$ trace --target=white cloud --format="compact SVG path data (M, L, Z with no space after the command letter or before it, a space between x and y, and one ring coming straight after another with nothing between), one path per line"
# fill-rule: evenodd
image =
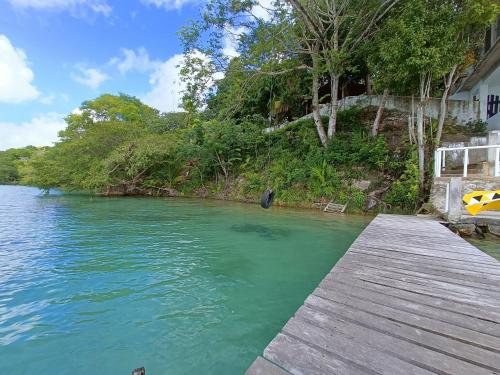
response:
M252 8L252 14L256 17L260 18L268 22L271 18L271 13L273 9L274 11L274 1L276 0L259 0L257 4Z
M29 67L26 55L22 50L14 47L6 36L0 34L0 102L13 103L17 103L34 99L38 97L39 93L37 89L32 83L34 76L33 72Z
M66 127L66 125L63 119L64 115L52 112L34 117L31 121L18 124L14 123L0 123L0 150L17 147L22 147L30 145L37 146L48 146L53 144L58 138L58 132Z
M224 41L223 51L222 51L224 55L231 58L239 56L239 52L237 50L239 43L240 37L248 30L244 27L240 27L236 28L232 27L228 27L226 31L224 37Z
M143 102L163 112L179 111L185 85L180 76L180 66L184 58L182 54L177 54L164 61L151 59L146 49L142 47L137 50L121 49L122 56L111 59L110 64L117 67L121 74L133 71L137 71L143 73L149 73L149 83L151 87L149 91L141 97Z
M159 62L150 60L149 56L145 48L141 47L136 51L124 48L121 50L124 57L120 58L114 58L110 60L110 65L116 65L121 74L124 74L130 71L146 72L153 69L157 66Z
M49 105L53 104L55 99L55 95L53 94L49 94L47 95L42 96L44 97L40 97L39 101L43 104Z
M105 0L10 0L10 3L17 8L24 8L42 10L53 10L55 11L68 10L73 13L79 13L89 11L106 16L110 16L112 9Z
M81 84L91 88L96 89L105 81L110 77L96 68L86 68L82 66L77 66L79 73L72 73L71 77L75 81Z
M194 3L200 1L198 0L141 0L142 3L149 5L154 5L158 7L161 7L167 10L179 9L181 8L185 5L189 3Z
M183 60L183 54L176 54L164 62L157 64L150 75L149 82L152 87L151 89L142 99L145 103L164 112L179 111L181 103L182 96L185 89L185 84L180 77L180 66Z
M110 60L109 64L115 66L123 74L132 71L136 71L149 74L149 78L150 90L145 94L140 96L141 100L146 104L159 110L165 112L182 111L182 98L187 85L181 79L180 72L184 57L182 54L177 54L164 61L155 59L151 59L146 49L142 47L137 50L121 49L123 57L115 57ZM236 50L228 42L227 47L229 52L236 54ZM222 75L218 74L213 79L220 79ZM203 58L200 53L195 56Z

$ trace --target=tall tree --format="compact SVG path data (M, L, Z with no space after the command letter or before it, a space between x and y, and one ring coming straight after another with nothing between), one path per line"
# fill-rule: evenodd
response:
M416 95L418 99L416 115L419 173L420 187L424 188L425 174L425 161L426 141L424 125L424 119L425 109L437 78L449 72L448 58L455 50L455 46L452 42L455 36L456 27L451 27L444 21L449 15L449 6L448 1L436 0L407 0L398 10L397 16L389 18L378 35L377 40L378 49L377 54L376 70L393 89Z
M312 52L319 53L330 81L331 91L327 132L327 139L330 140L335 136L337 125L338 99L340 77L350 68L350 64L361 45L369 39L376 30L378 25L399 0L308 0L288 0L301 19L315 48ZM319 118L319 114L315 114L315 119ZM312 109L319 112L317 108Z
M440 143L448 110L448 98L451 91L461 77L465 75L466 69L475 62L482 43L484 39L485 28L497 17L500 11L500 4L487 0L447 0L442 2L441 13L444 19L448 20L445 25L447 33L442 35L442 45L448 54L443 55L442 64L445 68L445 72L442 74L443 86L441 98L439 120L434 145L437 147Z
M227 66L231 67L224 43L228 36L237 32L242 62L241 66L249 72L247 79L263 74L268 74L273 76L299 70L309 71L311 75L311 93L313 116L319 137L324 147L335 136L337 125L338 98L340 77L352 67L351 62L360 45L372 36L378 24L400 0L345 0L335 1L291 0L274 2L271 16L267 21L252 16L252 9L256 6L256 1L211 0L205 8L202 20L191 24L180 33L185 49L186 62L183 72L188 82L188 102L200 106L200 93L207 91L210 78L217 72L228 73ZM326 128L321 119L319 104L319 91L321 84L330 82L331 89L328 124ZM284 70L282 63L287 60L291 62Z

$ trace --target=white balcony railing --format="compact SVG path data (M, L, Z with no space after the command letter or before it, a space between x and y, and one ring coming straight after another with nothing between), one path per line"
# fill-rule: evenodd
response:
M468 177L469 155L469 150L479 150L483 149L486 150L487 154L486 160L488 164L493 166L493 176L498 177L500 176L500 144L498 145L475 146L461 147L439 148L435 152L435 158L434 173L435 177L441 177L442 173L446 168L446 153L449 152L463 151L463 177ZM490 150L493 151L493 158L489 157Z

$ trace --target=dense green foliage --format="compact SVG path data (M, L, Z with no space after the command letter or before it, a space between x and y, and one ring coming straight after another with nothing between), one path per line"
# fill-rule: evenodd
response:
M384 200L389 204L411 210L415 210L418 202L419 196L418 165L417 154L413 152L406 162L404 172L400 177L391 187Z
M269 186L275 190L277 204L308 206L315 201L329 201L348 202L351 209L358 210L362 208L366 194L353 186L353 181L369 177L376 184L382 182L386 175L397 177L404 171L406 149L390 150L383 136L373 139L368 136L368 125L362 121L362 111L356 108L339 113L340 124L338 137L326 148L321 147L312 118L293 122L283 129L267 134L263 130L268 124L261 116L247 116L237 121L233 119L196 120L171 126L163 115L130 97L105 95L84 103L79 113L66 117L67 128L60 133L60 140L53 148L10 150L4 154L12 155L17 162L1 163L2 170L10 168L15 180L47 189L58 187L67 190L86 190L103 194L177 194L210 196L227 199L257 201L262 191ZM20 166L19 158L27 155ZM182 119L184 114L176 114Z
M28 161L34 154L38 150L32 146L28 146L28 147L16 149L9 149L5 151L0 151L0 184L12 184L19 183L20 181L23 168L25 169Z
M464 131L466 134L473 135L483 135L487 134L488 124L484 121L480 120L476 120L474 121L469 121L469 122L465 124L465 128Z

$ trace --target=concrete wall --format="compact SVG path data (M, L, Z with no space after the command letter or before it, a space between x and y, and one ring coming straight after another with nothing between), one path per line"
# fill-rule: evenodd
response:
M500 130L500 113L497 113L496 115L492 117L487 120L489 130Z
M448 116L454 119L460 124L464 124L479 117L479 102L474 102L472 104L467 100L449 100L448 105ZM347 109L356 106L366 107L371 106L380 106L381 95L362 95L343 98L339 103L339 109ZM387 100L385 108L392 110L396 110L410 114L412 111L412 97L389 96ZM426 107L426 116L436 119L439 117L440 107L440 98L430 98ZM324 106L321 111L324 115L328 115L328 106ZM416 110L417 100L413 99Z

